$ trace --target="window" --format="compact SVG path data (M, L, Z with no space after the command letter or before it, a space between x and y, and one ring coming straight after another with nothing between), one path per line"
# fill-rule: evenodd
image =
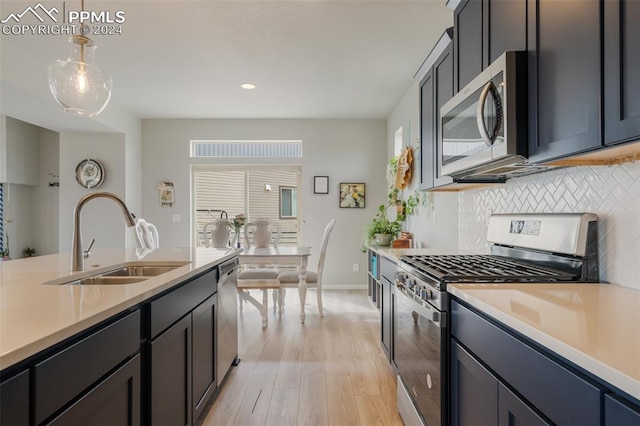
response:
M198 166L193 169L194 218L194 244L202 246L204 242L202 232L204 224L226 215L231 219L240 212L247 215L249 221L261 218L267 218L280 225L280 237L279 244L285 246L297 246L299 228L297 187L300 188L300 166L293 166L284 168L280 166L276 167L208 166ZM285 214L281 208L281 188L290 189L284 193L287 198Z
M291 141L203 141L193 140L191 143L191 157L203 158L212 157L236 158L241 157L268 158L302 158L302 141L297 140Z
M395 133L394 138L394 156L398 156L401 153L403 145L403 127L399 127Z
M280 186L280 218L297 218L297 189L290 187L286 187Z

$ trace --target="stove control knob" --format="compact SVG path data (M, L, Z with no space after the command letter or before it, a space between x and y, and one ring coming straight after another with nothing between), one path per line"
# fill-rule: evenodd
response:
M411 290L412 289L416 286L416 280L414 279L409 279L408 282L408 286Z
M433 298L433 294L432 290L426 289L425 290L425 295L424 299L427 300L431 299Z

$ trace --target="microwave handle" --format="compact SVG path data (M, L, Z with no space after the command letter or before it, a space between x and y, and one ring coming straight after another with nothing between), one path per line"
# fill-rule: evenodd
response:
M477 108L476 116L478 128L481 136L487 146L492 146L495 140L495 137L498 129L501 125L501 111L499 110L501 107L499 100L496 99L497 119L495 127L490 136L487 130L484 115L484 109L489 92L491 92L493 87L493 82L489 81L484 87L481 93Z

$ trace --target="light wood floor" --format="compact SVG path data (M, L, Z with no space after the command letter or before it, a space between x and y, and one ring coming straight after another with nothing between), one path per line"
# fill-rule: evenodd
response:
M281 318L270 308L267 329L262 329L260 315L253 306L246 303L239 317L239 355L241 359L239 366L234 368L204 421L204 425L386 425L403 425L396 409L396 383L392 368L380 347L379 313L369 300L365 291L323 291L324 319L318 316L315 290L309 290L306 306L307 316L304 326L299 321L299 301L297 291L289 290L286 295L285 310Z

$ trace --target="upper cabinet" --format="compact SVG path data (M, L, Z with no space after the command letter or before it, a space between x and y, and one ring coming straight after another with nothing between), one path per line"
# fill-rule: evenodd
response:
M424 74L420 82L420 128L421 135L420 190L427 190L451 183L453 179L441 176L437 144L440 118L440 107L453 96L453 50L452 39L453 31L450 27L442 36L426 60Z
M601 2L586 0L560 2L552 0L528 0L528 22L529 60L528 64L529 96L529 161L534 162L543 162L590 150L601 146L600 106L601 68L600 34Z
M463 0L457 6L454 13L455 33L454 37L455 51L455 76L454 83L456 93L460 90L505 51L522 50L527 50L527 19L526 0Z
M454 83L456 92L466 85L483 70L483 29L482 0L465 0L456 8L454 16L455 72L455 78Z
M640 139L640 24L640 1L604 1L604 131L604 144L612 144Z

